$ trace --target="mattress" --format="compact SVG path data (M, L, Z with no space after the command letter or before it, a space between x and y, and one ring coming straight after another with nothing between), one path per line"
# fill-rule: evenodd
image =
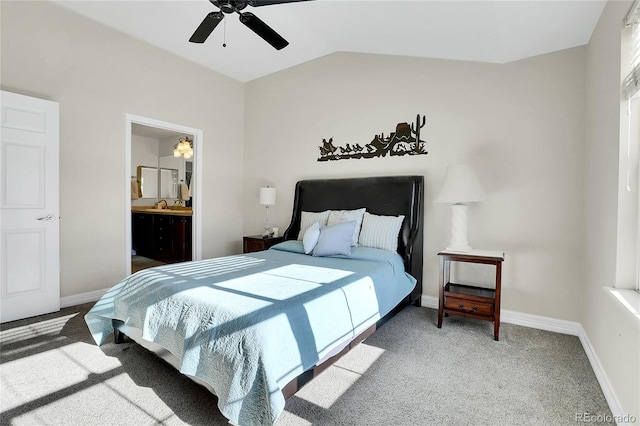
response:
M407 296L415 286L416 280L405 272L402 258L396 253L365 247L354 247L351 256L314 257L305 255L300 241L286 241L262 252L168 265L144 270L126 278L108 291L84 317L96 343L102 344L113 331L112 319L124 322L124 331L139 330L140 338L168 351L180 372L206 385L218 398L218 408L229 420L238 425L273 424L284 408L283 387L293 379L335 353L356 336L374 324Z

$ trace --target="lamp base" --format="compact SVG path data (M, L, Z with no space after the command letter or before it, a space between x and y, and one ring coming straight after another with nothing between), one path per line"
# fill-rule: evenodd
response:
M470 252L472 251L472 247L470 245L466 244L467 245L461 244L451 244L447 247L446 247L445 251L459 252L463 252L465 253Z
M458 203L456 204L452 204L451 235L451 240L448 247L446 249L447 251L466 252L470 252L472 249L467 240L467 205L462 203Z
M262 236L266 238L272 235L271 227L269 221L269 205L265 205L266 210L265 225L263 228L263 231Z

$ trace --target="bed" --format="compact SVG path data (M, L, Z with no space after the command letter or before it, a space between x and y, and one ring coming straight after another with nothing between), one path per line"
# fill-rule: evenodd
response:
M284 234L285 241L261 252L181 263L146 269L128 277L109 290L84 317L96 344L102 345L112 333L116 342L123 341L123 334L165 359L182 373L208 388L218 399L218 408L234 425L273 425L282 411L287 397L366 337L408 303L419 305L422 285L423 176L396 176L347 179L302 180L296 184L291 222ZM344 253L322 252L331 232L348 228L349 240L353 229L371 230L372 221L401 216L395 250L358 245ZM361 224L346 219L323 228L312 252L305 254L309 232L300 232L302 226L307 227L310 217L329 211L334 219L364 208L367 215Z

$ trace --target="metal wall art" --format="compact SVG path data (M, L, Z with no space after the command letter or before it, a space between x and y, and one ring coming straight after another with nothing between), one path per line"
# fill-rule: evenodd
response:
M333 146L333 137L328 140L324 139L322 146L319 146L320 152L320 156L316 161L326 161L333 160L384 157L388 154L391 156L414 155L421 155L429 153L425 150L426 142L420 139L420 129L425 126L426 117L418 114L416 118L416 122L410 125L407 123L398 123L395 132L391 132L388 137L384 137L384 132L379 135L375 135L372 141L362 146L358 143L351 145L348 143L343 146Z

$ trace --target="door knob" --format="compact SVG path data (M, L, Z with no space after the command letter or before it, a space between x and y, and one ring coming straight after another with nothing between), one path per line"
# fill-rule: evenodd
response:
M50 222L55 220L55 216L52 214L50 214L45 216L37 218L37 220L41 221L45 221Z

